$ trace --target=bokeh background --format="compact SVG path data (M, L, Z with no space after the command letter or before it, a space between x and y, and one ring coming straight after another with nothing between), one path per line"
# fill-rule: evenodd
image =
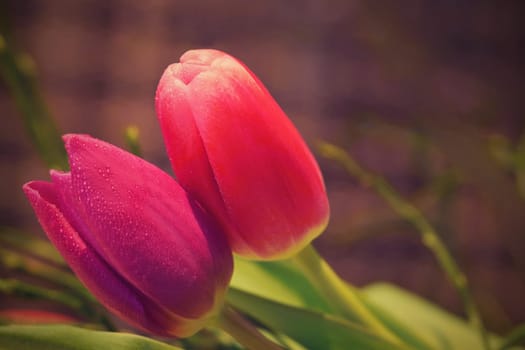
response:
M442 1L420 0L368 2L359 0L261 1L231 1L3 0L0 6L2 29L18 50L32 56L43 97L62 132L86 133L124 147L123 131L129 124L138 126L144 157L170 172L155 114L153 99L156 85L165 67L189 49L214 47L228 52L244 61L263 81L314 149L316 140L323 139L344 147L365 167L386 177L400 192L423 210L438 230L466 272L488 328L500 333L525 320L525 140L524 90L525 38L522 28L523 1ZM460 314L462 310L460 300L429 252L421 244L413 228L395 215L374 192L361 186L338 165L318 156L325 177L332 208L331 222L326 233L314 242L320 251L344 278L360 286L376 281L391 281ZM42 234L20 187L27 180L47 178L47 170L32 146L6 84L0 80L0 226L20 228Z

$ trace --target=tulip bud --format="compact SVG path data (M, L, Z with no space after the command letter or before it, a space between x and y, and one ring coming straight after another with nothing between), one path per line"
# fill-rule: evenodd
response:
M232 271L232 259L231 252L219 228L197 203L193 201L174 179L153 165L112 145L84 135L66 135L64 139L71 169L69 173L51 172L51 182L33 181L24 185L24 190L45 232L79 278L103 305L131 324L158 335L184 337L192 334L201 328L220 308Z
M325 229L329 215L329 207L324 184L318 165L301 136L288 118L256 76L238 60L222 52L214 50L196 50L186 52L177 63L170 65L165 71L158 86L156 97L156 108L171 163L180 184L221 222L234 252L244 257L269 260L289 257L303 248Z

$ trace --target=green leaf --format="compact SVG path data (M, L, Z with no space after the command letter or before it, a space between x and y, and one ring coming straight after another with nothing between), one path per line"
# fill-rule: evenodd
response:
M54 246L47 240L36 237L36 236L13 227L0 227L0 242L3 248L12 250L58 267L67 267L67 265Z
M24 254L19 251L0 248L0 265L10 271L16 274L17 277L27 276L48 282L57 287L64 288L87 301L94 301L95 299L91 294L72 273L56 267L36 258Z
M2 294L22 298L29 300L44 300L56 303L59 303L73 310L79 310L83 308L82 301L69 293L35 285L13 278L9 279L0 278L0 294Z
M368 306L372 309L374 313L395 331L395 328L405 329L418 336L421 340L430 345L434 349L481 349L482 345L478 330L472 327L463 319L415 295L393 285L382 283L376 283L362 289L362 293ZM493 335L489 337L493 349L502 341Z
M312 310L287 305L234 288L230 288L227 298L229 303L250 317L265 325L273 331L284 333L308 349L349 349L350 346L357 349L380 349L384 350L391 349L405 349L405 348L388 342L378 337L367 329L335 316Z
M393 285L381 283L368 286L362 289L360 294L367 307L390 329L408 344L416 349L469 349L481 348L478 332L469 325L467 321L440 308L411 293ZM289 261L267 262L254 262L236 258L236 264L231 286L238 291L249 293L254 297L261 297L284 305L306 309L302 311L317 311L323 313L330 313L330 308L325 301L314 289L306 279ZM499 338L492 335L490 339L494 347L501 342ZM235 298L235 294L231 293L230 298Z
M89 330L81 328L61 325L45 326L11 325L7 326L0 326L0 350L11 350L15 349L20 350L31 350L35 349L44 350L90 350L94 349L131 350L172 350L181 349L158 341L137 335L126 333L117 333Z
M269 262L257 262L241 259L236 257L235 264L234 274L231 282L231 286L238 290L246 292L284 304L297 307L301 307L324 312L331 312L330 308L327 303L315 290L306 278L288 260Z
M500 345L500 349L502 350L507 349L515 349L514 345L515 346L521 344L525 345L525 324L522 324L517 326L505 337Z
M248 293L284 304L295 307L303 308L312 311L316 311L342 317L333 308L333 306L328 304L329 299L324 297L299 269L296 259L282 261L270 262L255 262L237 259L232 284L233 287ZM388 338L395 343L399 341L398 337L382 326L376 328L365 326L370 329L373 329L374 333L386 339ZM360 299L359 291L355 288L349 290L353 296L357 299L356 303L362 307L366 307ZM347 287L344 282L336 284L343 289ZM370 310L367 310L372 317ZM354 322L354 320L348 319L350 321ZM313 273L315 278L316 272Z

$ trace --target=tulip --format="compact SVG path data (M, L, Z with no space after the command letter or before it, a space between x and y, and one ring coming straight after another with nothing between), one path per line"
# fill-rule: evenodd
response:
M233 251L242 257L269 260L290 257L303 248L324 230L328 221L329 207L324 184L318 165L299 133L257 77L240 61L222 52L215 50L193 50L185 53L180 59L180 63L171 64L165 71L159 83L156 95L156 110L172 166L180 184L186 190L213 214L224 228Z
M192 198L168 175L153 165L112 145L84 135L66 135L64 139L71 169L67 174L51 170L51 182L33 181L24 185L24 190L45 232L78 277L103 305L120 317L135 326L158 335L182 337L192 335L219 311L232 271L232 258L230 249L218 226Z

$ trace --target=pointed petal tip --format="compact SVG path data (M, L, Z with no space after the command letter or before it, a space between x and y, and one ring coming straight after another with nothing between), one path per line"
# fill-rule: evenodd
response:
M60 176L68 174L68 172L63 171L55 169L51 169L50 168L49 173L51 177L56 176Z
M62 139L65 144L69 143L70 142L75 138L81 134L67 133L69 134L66 134L62 135Z
M160 80L157 88L156 97L158 98L160 92L166 92L170 93L174 90L181 88L185 88L186 82L182 81L184 74L183 70L180 63L173 63L168 66L163 73Z
M94 139L90 136L92 135L84 134L64 134L63 136L62 134L62 139L67 148L67 145L77 141L83 141L81 140L87 141L85 140Z
M207 65L211 65L212 62L218 58L223 57L228 55L224 52L216 49L195 49L193 50L189 50L184 53L180 58L180 62L184 64L192 64Z
M54 184L50 182L44 181L30 181L23 185L22 188L26 197L30 203L34 208L43 202L49 202L53 203L56 202L56 188Z
M50 173L50 176L53 183L60 184L67 180L67 179L71 177L71 173L69 172L65 172L52 169L49 173Z
M26 183L22 186L24 193L33 195L35 194L39 195L42 190L48 188L53 185L50 182L46 181L37 180L33 180Z
M209 65L198 62L190 61L191 62L178 63L174 63L168 66L165 70L160 80L159 84L159 88L173 87L178 88L181 86L189 85L195 78L203 72L209 69Z
M68 157L69 158L70 158L72 150L74 149L77 142L74 142L78 139L77 136L79 135L75 134L64 134L62 137L65 147Z
M89 163L94 160L94 155L102 155L106 154L108 149L113 148L117 149L119 148L87 134L65 134L63 137L71 171L73 172L80 167L89 167L93 165Z
M34 196L37 192L33 187L36 182L39 182L37 181L29 181L22 186L22 189L25 194L27 198Z

